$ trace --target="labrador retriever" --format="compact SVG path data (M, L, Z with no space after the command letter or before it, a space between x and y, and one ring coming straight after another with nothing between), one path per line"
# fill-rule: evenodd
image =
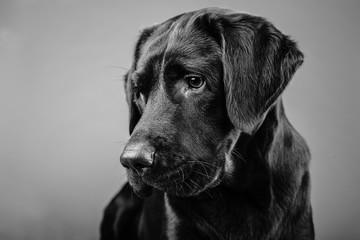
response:
M207 8L192 12L185 13L143 30L136 44L132 67L125 76L125 87L130 115L130 137L119 160L127 170L128 182L106 207L101 225L101 239L169 239L173 240L220 239L272 239L290 240L315 239L310 199L309 150L304 140L289 122L284 111L281 95L303 60L303 55L295 42L278 30L264 18L220 8Z

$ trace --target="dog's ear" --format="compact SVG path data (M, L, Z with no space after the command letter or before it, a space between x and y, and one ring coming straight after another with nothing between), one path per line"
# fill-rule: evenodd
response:
M235 126L245 132L252 132L261 122L270 106L277 100L289 82L296 70L303 63L303 54L298 48L295 42L291 40L263 18L246 14L231 13L226 15L222 14L217 23L220 28L221 33L221 45L223 52L224 82L224 88L226 96L226 106L230 119Z
M140 37L139 37L135 47L135 50L133 58L133 63L131 69L125 74L124 79L124 87L126 95L126 99L129 107L129 133L131 134L133 131L136 125L140 119L141 115L134 101L135 96L133 83L131 77L132 73L136 70L136 66L140 56L141 52L143 46L152 34L156 28L156 26L151 26L153 27L146 28L141 32Z

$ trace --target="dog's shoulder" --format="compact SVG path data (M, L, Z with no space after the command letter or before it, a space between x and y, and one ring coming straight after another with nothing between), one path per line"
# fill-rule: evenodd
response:
M119 239L119 235L124 239L134 239L135 236L137 236L137 231L143 205L144 200L138 197L133 191L131 187L128 182L127 182L117 194L113 198L107 206L104 211L103 219L101 223L100 232L100 239L105 240Z
M124 239L129 239L133 240L140 239L158 239L161 234L161 228L164 218L164 198L163 193L155 190L151 197L144 199L138 197L135 193L127 181L117 194L116 194L106 207L103 214L103 217L100 228L100 240L107 240Z

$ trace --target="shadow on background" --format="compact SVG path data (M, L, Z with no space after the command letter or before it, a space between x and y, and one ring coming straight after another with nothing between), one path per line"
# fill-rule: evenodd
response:
M220 6L253 13L266 17L282 31L296 39L305 55L305 63L296 74L284 96L287 113L291 121L307 140L312 150L312 198L317 239L360 239L359 220L360 214L359 161L358 152L360 139L359 116L359 99L360 39L359 16L360 4L356 1L318 1L314 2L266 1L255 3L251 1L209 1L205 4L192 1L171 2L165 1L141 2L66 0L51 1L41 0L0 1L0 194L0 239L54 239L96 239L103 208L124 181L125 175L117 159L128 136L128 118L121 78L125 71L121 67L127 68L131 65L132 50L140 28L157 22L161 22L179 13L209 6Z

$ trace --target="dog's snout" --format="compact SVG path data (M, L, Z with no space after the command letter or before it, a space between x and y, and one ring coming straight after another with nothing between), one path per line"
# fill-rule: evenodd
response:
M120 157L120 161L123 166L127 168L130 168L134 170L139 174L141 174L145 168L148 168L152 166L154 159L154 152L155 152L154 148L144 143L135 143L137 144L132 144L127 146Z

